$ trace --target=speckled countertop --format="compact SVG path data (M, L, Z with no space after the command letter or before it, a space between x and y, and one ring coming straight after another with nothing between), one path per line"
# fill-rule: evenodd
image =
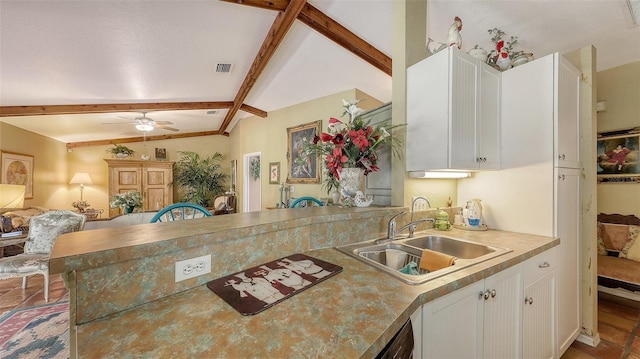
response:
M512 252L420 285L408 285L374 268L331 248L312 250L304 254L344 267L343 272L297 294L254 316L243 316L203 285L115 314L77 326L78 358L183 358L190 357L219 358L373 358L420 305L523 261L558 244L560 239L548 237L498 231L474 232L455 229L445 233L451 236L509 248Z

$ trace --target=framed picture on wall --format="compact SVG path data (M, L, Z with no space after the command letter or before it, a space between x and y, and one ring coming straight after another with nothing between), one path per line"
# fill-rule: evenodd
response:
M9 152L2 151L0 161L2 168L2 173L0 179L1 183L8 184L23 185L26 187L25 192L25 199L29 199L33 198L33 182L34 160L34 156Z
M166 150L165 148L155 148L155 159L158 160L166 160L167 157Z
M269 163L269 184L279 184L280 182L280 162L273 162Z
M303 144L308 141L311 141L315 136L320 134L322 121L320 120L287 129L288 144L287 148L288 170L288 174L287 183L320 183L320 163L315 156L305 156L303 153Z
M599 182L640 182L640 133L627 133L625 134L599 137L597 141L597 174Z

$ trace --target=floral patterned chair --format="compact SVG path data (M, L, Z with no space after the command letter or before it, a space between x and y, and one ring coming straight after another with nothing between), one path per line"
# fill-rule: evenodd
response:
M71 211L63 210L54 210L31 218L29 228L28 239L25 244L24 253L9 257L0 258L0 279L5 279L17 277L23 277L23 288L27 288L27 278L31 275L42 274L44 277L44 293L45 301L48 302L49 296L49 257L56 239L61 234L83 230L86 219L85 216Z

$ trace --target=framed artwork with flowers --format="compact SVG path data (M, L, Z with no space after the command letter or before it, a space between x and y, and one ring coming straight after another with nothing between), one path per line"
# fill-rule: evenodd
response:
M311 141L320 134L322 121L318 120L310 123L304 124L294 127L287 128L287 135L288 141L287 152L288 168L287 183L312 184L320 183L320 163L316 156L309 156L304 152L305 144Z

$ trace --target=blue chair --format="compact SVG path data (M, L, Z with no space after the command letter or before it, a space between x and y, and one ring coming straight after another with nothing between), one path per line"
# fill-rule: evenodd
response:
M314 202L318 206L323 206L323 203L319 200L313 197L305 196L303 197L297 198L292 201L289 207L289 208L302 207L306 207L310 205L313 206Z
M161 222L166 222L200 218L213 216L207 209L199 205L192 203L184 202L170 205L161 210L151 219L150 223Z

